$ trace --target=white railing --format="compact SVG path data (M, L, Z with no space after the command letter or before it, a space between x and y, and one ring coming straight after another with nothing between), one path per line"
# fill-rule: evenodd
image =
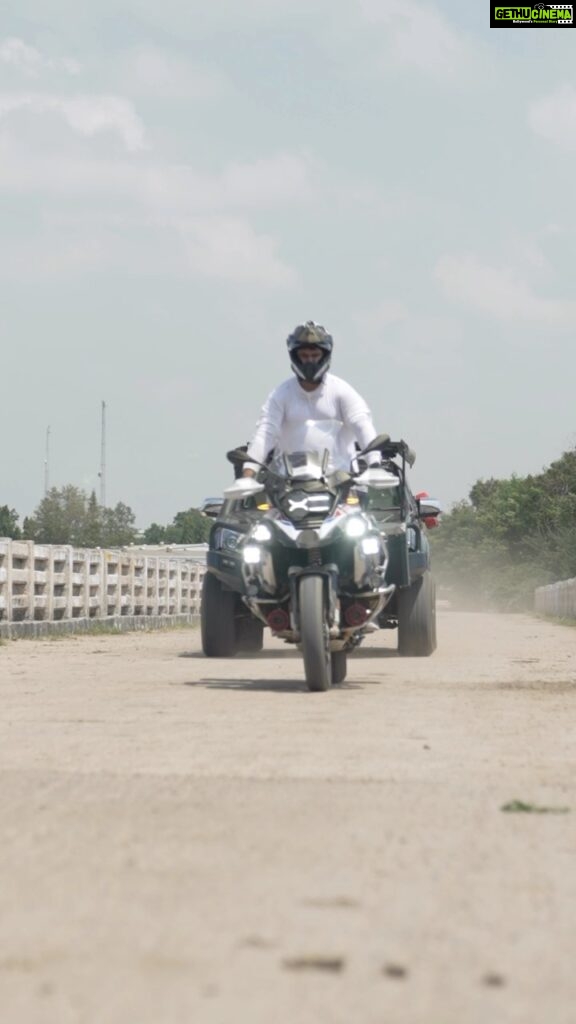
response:
M576 578L572 578L535 589L535 613L558 618L576 620Z
M145 554L127 549L86 549L63 545L38 545L31 541L0 540L0 623L37 622L63 622L78 619L107 619L125 616L155 616L198 615L200 610L200 591L205 569L199 562L177 557Z

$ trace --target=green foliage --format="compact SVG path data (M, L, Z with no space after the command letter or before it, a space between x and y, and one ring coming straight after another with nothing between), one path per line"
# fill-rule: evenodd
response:
M72 485L67 485L61 488L51 488L30 518L24 520L24 535L37 543L54 544L71 544L78 547L120 547L129 545L136 540L135 515L128 506L120 502L113 508L104 508L98 504L94 491L89 497L84 491Z
M463 607L494 607L509 610L532 608L534 587L576 575L576 449L566 453L541 474L522 478L514 476L508 480L480 480L472 488L469 501L461 502L442 518L441 528L431 536L435 575L440 585L450 589L456 601Z
M501 806L500 810L505 813L520 813L543 814L565 814L570 812L570 808L565 806L540 806L520 800L514 799Z
M10 509L6 504L0 507L0 537L15 539L20 539L22 535L18 522L19 517L14 509Z
M166 543L166 527L160 525L154 522L143 532L142 539L143 543L153 545L158 545Z
M186 511L177 513L171 524L165 527L154 523L144 531L143 540L145 544L195 544L207 541L211 528L212 521L196 509L191 508Z
M137 531L135 525L135 516L130 507L120 501L115 507L102 509L102 547L118 547L127 546L134 542L137 536Z
M211 520L195 509L191 508L176 515L171 526L167 528L167 541L170 543L179 543L183 544L192 543L201 543L207 540L212 525Z

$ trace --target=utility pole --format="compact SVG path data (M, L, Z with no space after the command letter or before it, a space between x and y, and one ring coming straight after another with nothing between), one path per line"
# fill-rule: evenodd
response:
M101 454L100 471L99 475L100 479L100 504L102 508L106 507L106 482L105 478L106 464L106 403L102 400L101 407Z
M45 461L44 459L44 496L47 496L49 488L49 468L50 446L50 437L51 429L48 425L46 432Z

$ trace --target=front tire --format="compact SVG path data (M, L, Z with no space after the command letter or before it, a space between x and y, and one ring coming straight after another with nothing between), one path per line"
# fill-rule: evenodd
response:
M324 582L322 576L306 575L301 578L299 593L300 631L306 681L309 691L318 692L329 690L332 684L332 662L329 647L329 638L324 606Z
M207 572L203 579L201 610L201 632L203 653L208 657L218 657L222 658L233 657L236 653L237 648L236 633L236 596L234 592L225 590L216 576L212 572Z
M412 583L410 587L400 589L398 596L398 651L401 656L424 657L430 656L437 647L435 586L431 573L427 569L421 578Z

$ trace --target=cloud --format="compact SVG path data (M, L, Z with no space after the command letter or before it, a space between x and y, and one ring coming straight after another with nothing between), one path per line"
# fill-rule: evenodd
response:
M454 30L443 14L434 7L414 1L406 4L403 0L360 0L360 8L365 18L372 24L386 26L388 33L389 52L387 56L397 66L412 67L437 76L450 76L464 69L471 55L465 37Z
M386 300L373 307L362 311L354 316L354 324L359 334L369 336L379 340L390 326L406 320L410 315L408 309L401 303L396 300Z
M352 326L357 348L369 357L379 356L385 346L389 364L410 371L416 364L427 369L456 371L462 362L462 327L459 320L409 306L394 299L386 299L377 305L363 310L352 316Z
M0 60L5 63L17 69L28 77L36 78L44 71L54 71L63 72L69 75L78 75L81 70L81 65L75 59L69 58L50 59L43 56L38 50L16 37L7 37L0 42Z
M287 154L279 154L274 156L244 163L232 162L221 173L213 175L199 174L189 165L157 164L142 165L134 182L140 198L163 209L196 210L220 210L275 207L284 204L307 202L313 198L314 191L310 176L310 165L303 157Z
M244 163L234 162L229 165L215 184L222 201L227 204L239 204L253 206L261 206L274 205L280 202L308 201L313 198L313 186L310 179L311 165L307 159L287 153L281 153L275 156Z
M533 102L528 111L528 121L531 128L534 133L566 150L576 150L576 89L569 84L558 89L554 92Z
M551 326L568 327L576 325L576 302L538 297L515 268L509 266L497 267L481 263L472 253L448 256L440 260L435 269L435 278L448 298L499 320L546 324Z
M35 93L1 93L0 98L0 119L19 112L26 111L39 116L53 114L63 118L71 129L82 136L91 137L103 132L112 132L119 136L127 150L134 151L143 149L145 145L145 132L143 123L136 113L130 101L118 96L108 95L63 96Z
M212 175L200 174L188 165L177 165L150 159L142 154L123 159L87 158L72 151L67 153L41 152L5 137L0 139L0 189L22 194L91 196L93 200L114 198L160 212L187 215L210 211L231 211L274 208L285 205L307 203L313 200L315 193L311 164L307 159L294 154L282 153L250 162L232 162L219 173ZM0 95L0 118L2 113L2 99Z
M160 97L165 99L210 100L229 94L232 90L232 86L226 75L217 68L188 61L154 47L147 46L138 48L126 53L120 63L117 76L119 90L131 95Z
M87 274L136 274L175 279L188 278L218 280L227 283L271 289L291 288L297 281L297 273L278 256L276 240L269 235L257 232L247 219L240 217L221 217L216 215L183 220L175 217L130 225L136 230L128 230L122 217L110 217L102 223L97 216L91 223L83 219L46 217L34 234L24 237L0 239L0 273L5 280L62 279L66 281Z
M196 275L216 278L234 283L263 285L274 287L287 287L296 283L297 275L276 256L276 241L268 235L258 235L247 221L239 218L223 218L214 217L196 219L177 225L185 249L187 264L191 272Z
M76 276L83 273L125 272L128 266L133 273L212 279L267 288L289 288L298 282L297 274L280 256L274 234L256 228L250 221L250 211L276 209L284 204L307 202L312 194L307 162L298 156L283 153L249 163L234 162L213 176L197 174L194 169L151 160L142 154L114 159L80 157L71 143L68 152L41 151L5 136L0 138L0 192L33 200L28 221L34 232L21 240L5 238L1 257L1 273L11 278Z

